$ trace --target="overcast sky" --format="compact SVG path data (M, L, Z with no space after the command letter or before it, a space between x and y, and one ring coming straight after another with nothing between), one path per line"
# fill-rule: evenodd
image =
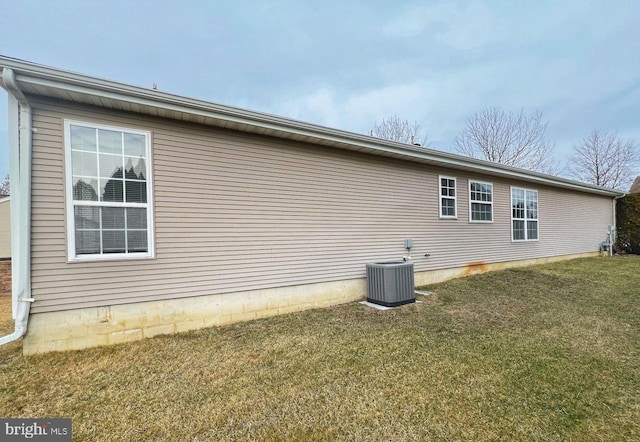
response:
M155 83L164 91L283 116L360 133L369 133L375 122L393 115L421 124L434 148L451 151L453 139L469 115L493 105L508 110L541 111L548 124L547 139L556 143L556 157L564 161L574 145L595 128L616 131L622 137L640 141L640 1L616 1L558 0L550 1L472 0L450 1L404 1L352 0L307 2L298 0L236 1L121 1L40 1L20 0L0 14L0 54L98 77L146 87ZM2 92L0 111L0 176L8 172L6 93Z

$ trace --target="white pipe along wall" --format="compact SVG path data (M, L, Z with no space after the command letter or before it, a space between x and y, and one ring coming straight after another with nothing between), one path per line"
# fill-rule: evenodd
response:
M16 82L15 74L12 69L4 68L2 72L3 84L8 93L9 101L9 137L11 190L12 200L11 222L12 228L12 308L15 325L14 332L0 338L0 345L14 341L23 336L27 330L30 309L30 305L34 300L31 296L30 263L31 177L32 129L32 116L31 107Z

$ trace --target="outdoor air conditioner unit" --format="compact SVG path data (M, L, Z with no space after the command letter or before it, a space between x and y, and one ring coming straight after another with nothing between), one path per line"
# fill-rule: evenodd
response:
M383 262L381 263L372 263L366 265L367 275L367 301L377 304L391 307L405 304L415 302L414 271L413 262Z

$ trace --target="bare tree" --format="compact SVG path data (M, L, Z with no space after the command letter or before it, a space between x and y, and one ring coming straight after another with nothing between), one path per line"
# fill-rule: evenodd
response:
M511 112L507 113L496 107L485 109L469 117L466 122L466 126L459 135L454 138L454 146L457 153L474 158L478 158L506 165L552 174L556 174L559 170L558 163L553 157L554 144L547 141L545 137L547 124L542 122L542 113L538 111L532 115L526 115L523 109L517 113Z
M10 180L9 175L8 173L2 183L0 183L0 195L10 195Z
M371 135L378 138L410 144L419 144L423 146L427 145L428 136L423 133L419 124L415 121L412 125L408 120L402 120L397 116L392 116L392 117L384 119L378 124L377 122L371 131Z
M619 138L616 133L610 133L595 128L591 133L575 146L566 169L569 176L581 181L610 188L627 189L633 180L636 170L640 165L640 153L637 146L633 140Z

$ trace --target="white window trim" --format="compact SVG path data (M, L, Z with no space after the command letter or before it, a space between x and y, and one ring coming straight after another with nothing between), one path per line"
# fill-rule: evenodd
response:
M439 219L457 219L458 210L457 207L457 202L458 190L457 179L454 177L442 175L438 175L438 191ZM442 191L442 182L441 184L442 179L453 180L455 188L454 187L455 193L454 197L447 196L445 198L454 200L454 209L455 215L451 216L442 214L442 198L443 200Z
M494 222L494 211L493 204L495 197L494 186L492 182L487 182L476 180L468 179L468 192L469 207L468 205L469 213L469 223L490 224ZM490 202L482 201L472 201L471 196L471 184L473 183L482 184L491 186L491 194L492 200ZM472 203L489 204L491 208L491 221L483 220L472 220Z
M537 189L526 188L515 186L510 186L510 192L509 196L510 206L509 204L511 215L510 214L511 224L511 242L515 243L534 242L538 242L540 238L540 225L539 216L540 208L539 197L539 193ZM522 190L524 193L524 219L520 218L513 218L513 189L518 190ZM536 192L537 197L537 212L538 216L536 218L528 219L526 216L526 203L527 205L526 192L529 191ZM524 220L524 229L525 239L514 239L513 233L513 220ZM528 239L527 221L537 221L537 232L538 234L536 239Z
M153 189L151 143L151 132L142 130L101 124L84 121L70 120L64 119L65 166L65 184L67 228L67 262L77 262L151 259L155 259L155 239L153 199ZM147 167L147 203L109 203L109 206L147 207L147 252L120 253L75 255L75 218L74 213L72 161L70 131L71 125L125 132L145 136ZM87 206L103 206L96 202L86 201L81 204Z

